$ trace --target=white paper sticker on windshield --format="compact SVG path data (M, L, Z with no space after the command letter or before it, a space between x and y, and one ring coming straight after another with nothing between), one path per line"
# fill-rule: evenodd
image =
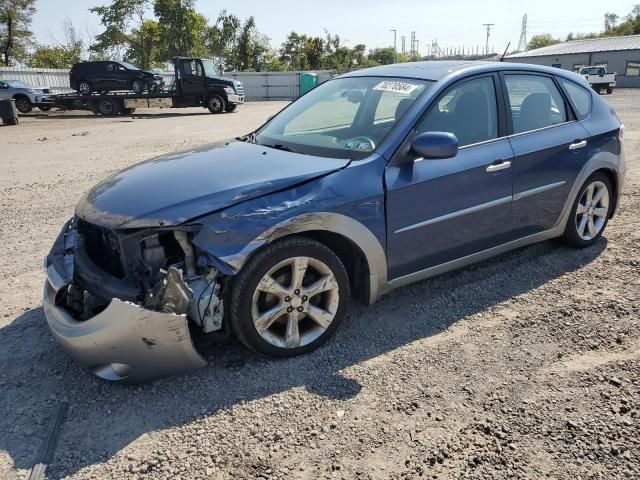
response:
M387 91L406 95L410 95L418 86L414 84L392 81L383 81L374 87L373 90L383 91Z

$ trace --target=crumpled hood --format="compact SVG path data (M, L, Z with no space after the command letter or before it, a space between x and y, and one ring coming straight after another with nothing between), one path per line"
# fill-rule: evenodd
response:
M111 228L138 228L179 224L196 217L234 205L246 200L291 187L302 182L333 172L348 165L348 160L309 156L283 151L243 142L234 141L225 143L212 144L193 150L164 155L133 166L106 179L89 191L80 201L76 209L76 215L89 222Z

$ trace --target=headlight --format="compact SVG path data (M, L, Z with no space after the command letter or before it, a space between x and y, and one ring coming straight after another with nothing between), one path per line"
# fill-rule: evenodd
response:
M236 93L234 88L232 87L224 87L225 92L228 94L234 94Z

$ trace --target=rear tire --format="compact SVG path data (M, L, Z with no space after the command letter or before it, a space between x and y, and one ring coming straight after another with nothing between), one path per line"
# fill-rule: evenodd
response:
M606 90L607 94L612 94L613 92L613 88L607 88Z
M217 94L213 94L208 98L207 103L207 107L211 113L215 114L219 114L224 112L226 108L226 101L221 95Z
M124 108L122 112L122 113L126 115L130 115L134 113L136 109L134 108Z
M50 105L41 105L37 107L42 111L47 112L51 110L52 108L52 106Z
M78 83L77 89L78 91L81 95L90 95L93 91L93 89L91 85L88 81L84 80L83 80Z
M98 106L98 110L102 115L107 116L113 116L119 114L119 107L116 101L111 99L104 99L99 101Z
M592 245L601 237L607 225L614 201L612 184L606 174L600 172L596 172L583 183L574 202L562 239L564 243L575 248L584 248Z
M21 113L25 114L31 112L33 108L33 105L31 101L28 97L23 95L15 96L15 103L17 110Z
M350 284L345 268L335 253L323 244L305 237L289 237L268 245L249 260L234 280L230 298L229 320L233 331L241 342L248 348L260 354L278 357L289 357L312 351L330 338L344 317L350 297Z

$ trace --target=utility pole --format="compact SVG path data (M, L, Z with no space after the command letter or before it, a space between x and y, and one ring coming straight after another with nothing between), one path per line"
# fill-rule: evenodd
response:
M489 40L491 31L491 27L495 25L496 24L489 23L483 24L484 27L486 27L486 52L485 52L488 56L489 52Z
M527 14L525 14L522 20L521 33L518 45L517 50L521 52L527 50L527 26L528 18Z

